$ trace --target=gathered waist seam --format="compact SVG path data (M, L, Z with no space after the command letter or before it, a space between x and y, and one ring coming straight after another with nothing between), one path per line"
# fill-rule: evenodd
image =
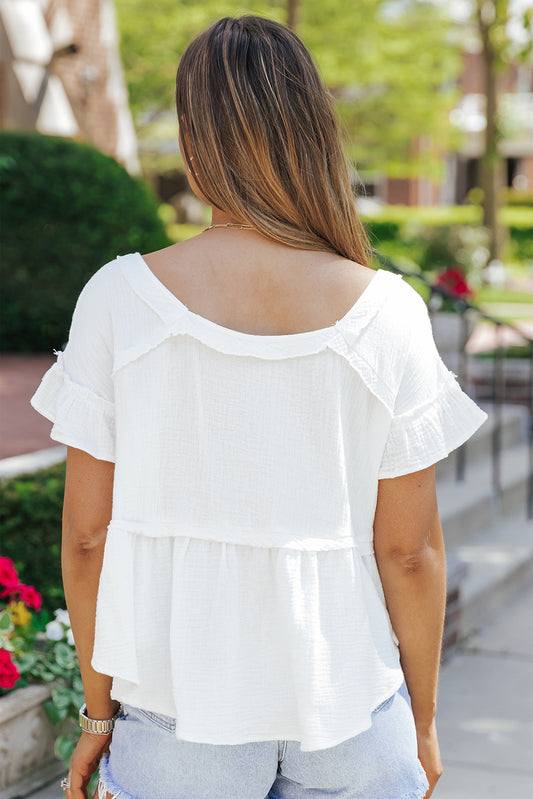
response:
M270 549L283 549L314 552L344 549L353 549L358 551L362 554L374 554L373 539L365 539L359 540L347 534L336 538L324 536L294 536L290 537L286 534L268 533L259 534L255 531L235 531L195 530L184 532L176 530L176 525L172 522L143 522L113 519L109 522L108 531L120 531L128 534L143 536L147 538L183 538L195 540L202 540L231 545Z

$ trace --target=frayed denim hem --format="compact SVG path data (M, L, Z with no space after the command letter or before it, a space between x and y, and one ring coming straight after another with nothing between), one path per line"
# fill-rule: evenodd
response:
M100 761L99 770L98 799L107 799L107 794L109 793L113 799L137 799L137 798L115 786L110 776L109 769L109 755L105 754Z
M404 795L398 799L423 799L425 796L429 788L429 784L421 786L414 791Z
M429 789L429 783L425 772L421 764L419 765L420 772L420 778L421 782L415 790L398 798L401 799L423 799Z

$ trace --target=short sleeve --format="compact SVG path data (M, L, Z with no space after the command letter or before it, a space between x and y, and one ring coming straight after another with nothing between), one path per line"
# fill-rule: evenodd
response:
M78 297L73 314L67 344L64 351L54 351L58 358L44 375L39 386L30 401L33 408L54 423L50 435L53 440L84 450L97 459L115 462L115 428L114 395L112 375L113 363L113 349L111 316L105 282L106 269L102 267L87 282Z
M408 331L403 358L403 368L396 395L393 414L378 474L378 479L391 478L411 473L428 467L442 459L472 436L488 416L461 388L457 380L457 376L446 367L436 347L427 305L415 290L405 283L407 290L406 324Z

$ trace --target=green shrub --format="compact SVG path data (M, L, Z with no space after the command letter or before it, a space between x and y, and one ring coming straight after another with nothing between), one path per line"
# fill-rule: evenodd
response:
M524 190L522 191L510 188L505 190L503 193L503 200L505 205L520 206L533 206L533 191Z
M0 322L0 351L50 351L61 346L66 340L76 298L87 280L98 268L118 255L134 251L148 252L171 244L157 213L157 202L145 184L132 176L113 159L86 145L61 138L44 136L34 133L2 131L0 135L0 186L2 225L2 257L0 269L3 310Z
M472 205L454 206L415 206L389 205L382 208L370 218L363 217L366 221L377 222L394 222L400 225L413 222L422 226L447 225L465 225L481 223L481 209Z
M478 274L480 266L475 257L473 263L471 257L476 250L476 257L481 255L480 247L487 247L487 242L481 241L486 235L481 224L481 209L472 206L432 207L386 206L372 218L362 217L373 247L401 265L408 267L418 265L423 271L460 264L470 271L472 267ZM515 262L525 262L533 260L533 210L526 206L509 206L502 208L500 217L502 224L509 228L510 248L507 254Z
M14 563L22 581L35 587L42 595L44 608L51 612L59 607L64 607L64 595L62 585L60 558L62 515L66 465L65 461L45 469L11 478L0 479L0 554L11 559Z
M381 242L397 240L401 235L401 226L400 222L388 219L373 218L364 220L365 227L371 242L374 247L378 247Z
M529 261L533 262L533 226L529 228L512 227L510 230L511 236L511 257L513 261L520 262Z

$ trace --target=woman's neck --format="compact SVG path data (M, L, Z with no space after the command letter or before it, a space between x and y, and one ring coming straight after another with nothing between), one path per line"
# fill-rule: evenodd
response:
M234 224L238 224L242 223L242 220L238 220L230 214L214 207L211 207L212 215L212 219L211 224L213 225Z

